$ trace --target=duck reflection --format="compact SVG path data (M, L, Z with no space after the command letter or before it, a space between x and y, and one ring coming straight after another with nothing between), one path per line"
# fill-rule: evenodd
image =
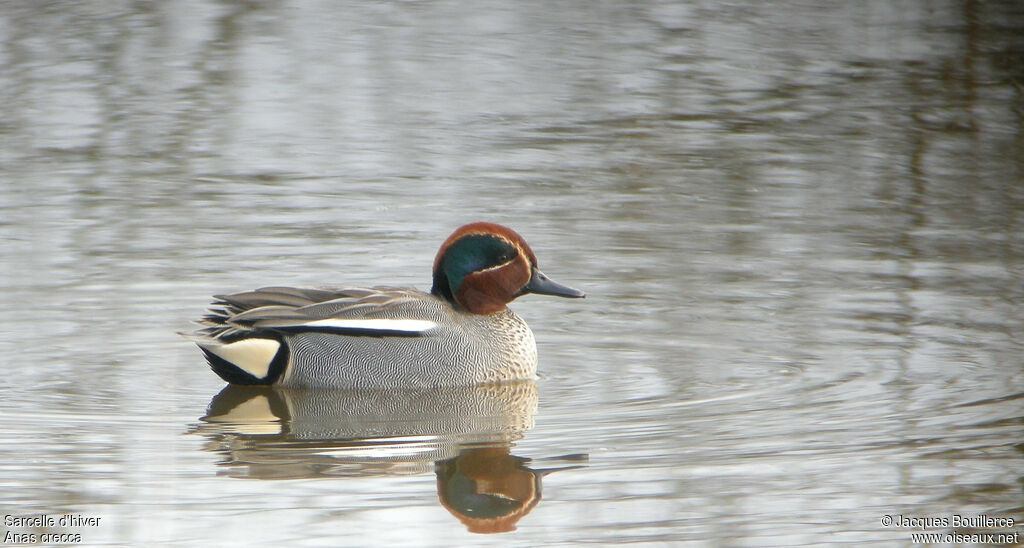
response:
M533 469L529 459L511 455L512 444L532 428L537 405L537 391L533 380L482 386L398 391L354 391L290 389L230 385L214 397L197 431L209 437L208 450L225 455L223 473L235 477L270 479L411 474L435 471L440 503L474 533L510 532L518 521L536 506L541 497L541 478L548 473L585 466L587 455L571 455L551 458L555 468Z
M541 476L555 470L534 470L527 467L528 459L511 455L507 447L468 448L461 451L457 457L437 462L436 467L438 494L442 505L465 525L471 533L496 533L514 530L519 519L529 513L541 498Z

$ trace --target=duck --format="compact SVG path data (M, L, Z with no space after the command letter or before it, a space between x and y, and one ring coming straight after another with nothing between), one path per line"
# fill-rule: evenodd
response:
M197 344L214 373L230 384L290 387L381 390L466 386L536 378L537 352L534 334L524 320L506 305L527 293L582 299L585 292L550 280L539 268L536 256L523 237L508 227L488 222L476 222L460 226L442 243L434 259L431 292L391 286L306 288L275 286L217 296L198 323L202 328L185 336Z

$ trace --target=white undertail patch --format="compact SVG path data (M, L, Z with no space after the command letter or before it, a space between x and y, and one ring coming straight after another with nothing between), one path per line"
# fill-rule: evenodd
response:
M280 343L274 339L249 338L225 345L202 345L205 349L248 373L258 379L263 379L267 376L270 366L280 347Z

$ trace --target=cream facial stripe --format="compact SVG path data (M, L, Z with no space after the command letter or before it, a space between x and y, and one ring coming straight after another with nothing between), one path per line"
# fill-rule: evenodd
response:
M513 258L503 263L498 264L481 270L475 272L487 272L501 269L515 261L518 256L514 256Z

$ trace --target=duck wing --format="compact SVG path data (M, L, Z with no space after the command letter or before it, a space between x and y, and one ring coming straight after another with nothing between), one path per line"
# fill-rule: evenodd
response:
M256 331L270 330L287 332L302 331L327 331L350 335L381 336L422 336L435 327L439 308L435 297L413 289L383 287L330 289L312 288L266 287L251 291L215 296L216 300L199 323L204 326L199 335L224 341L244 337Z

